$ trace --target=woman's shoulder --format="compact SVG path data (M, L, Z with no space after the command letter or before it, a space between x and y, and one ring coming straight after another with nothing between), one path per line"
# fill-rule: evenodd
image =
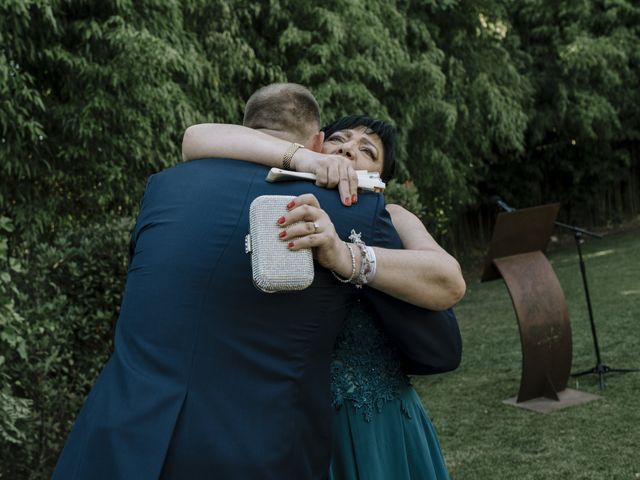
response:
M387 203L385 206L386 210L391 214L396 213L409 212L405 208L400 205L391 203Z
M396 227L403 225L413 226L417 224L423 225L422 224L421 220L413 213L402 206L397 204L386 204L385 207Z

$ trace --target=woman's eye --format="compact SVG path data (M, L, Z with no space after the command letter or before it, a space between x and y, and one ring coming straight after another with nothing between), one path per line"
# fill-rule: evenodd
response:
M329 137L328 141L333 142L343 142L343 141L342 137L336 135Z
M374 160L376 159L375 154L372 149L365 148L361 150L372 159Z

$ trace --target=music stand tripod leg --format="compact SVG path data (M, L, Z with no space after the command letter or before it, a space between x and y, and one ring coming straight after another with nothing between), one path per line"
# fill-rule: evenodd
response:
M618 372L622 373L633 372L640 372L640 369L631 368L613 368L609 367L603 363L601 358L598 340L593 314L586 274L586 268L582 254L581 245L583 241L583 233L598 238L602 238L601 236L575 227L563 224L559 222L554 222L558 225L573 231L579 258L579 263L588 310L589 319L596 357L597 362L595 367L581 372L571 374L572 378L588 374L594 373L598 375L599 390L603 391L605 387L605 374L611 372Z

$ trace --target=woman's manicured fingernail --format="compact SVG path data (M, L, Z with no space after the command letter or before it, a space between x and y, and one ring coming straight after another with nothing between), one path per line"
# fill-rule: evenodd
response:
M345 205L350 206L351 204L351 198L347 197L344 200Z
M285 221L285 217L283 216L281 216L277 221L278 224L283 224Z
M356 203L357 201L357 196L358 195L354 194L352 196L352 203Z
M291 201L287 204L287 209L290 209L294 207L295 205L295 201L293 200Z
M279 233L279 238L281 238L281 239L285 237L286 237L287 233L287 232L288 231L284 230Z
M294 242L289 242L288 244L288 248L290 248L294 247Z

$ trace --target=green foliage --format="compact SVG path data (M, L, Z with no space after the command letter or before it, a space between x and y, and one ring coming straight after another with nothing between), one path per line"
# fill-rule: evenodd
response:
M78 411L110 352L114 326L117 319L126 272L127 248L132 221L115 218L103 224L92 224L56 232L50 242L36 242L24 246L20 263L13 261L11 292L13 301L7 304L3 294L8 288L0 279L0 300L12 309L2 308L0 316L1 375L5 386L0 392L0 447L4 453L0 459L0 469L7 478L48 478L66 436Z
M49 234L65 221L82 222L113 213L133 216L148 174L179 161L179 137L188 124L205 121L240 122L244 102L256 87L275 81L295 81L308 85L320 100L325 122L343 114L364 113L394 121L399 131L399 181L413 180L425 207L425 219L440 235L494 192L521 206L557 199L583 218L611 188L628 186L635 206L638 193L628 176L637 177L640 123L635 106L639 102L637 45L640 8L628 1L571 2L482 0L395 2L335 0L321 4L288 0L261 2L222 1L85 3L34 0L3 3L0 18L0 94L6 99L0 112L1 158L0 210L14 219L19 233L33 237Z
M11 212L18 230L29 236L47 234L66 221L84 221L113 212L131 214L137 205L147 175L176 162L179 157L178 139L186 126L198 116L187 95L187 88L203 76L201 62L182 26L182 13L177 3L156 2L111 4L41 1L3 4L0 20L3 49L0 58L0 76L8 80L0 88L9 108L3 108L0 118L2 137L0 148L2 183L0 209Z
M419 193L414 183L410 181L406 181L401 183L397 181L391 181L385 190L385 201L388 203L394 203L402 206L413 213L420 218L423 218L425 214L425 209L420 199Z
M586 2L577 0L563 3L530 0L518 3L514 9L514 20L529 60L524 71L534 84L536 93L536 107L527 132L529 148L522 158L527 164L537 164L537 178L547 180L531 191L537 201L556 199L563 201L568 211L574 210L581 221L607 221L601 216L607 212L593 212L598 206L597 198L602 198L607 190L623 188L638 165L637 148L639 122L636 108L640 83L637 47L639 30L640 7L626 0ZM515 192L510 192L512 197L521 200Z
M8 362L15 358L23 362L28 359L27 348L27 342L24 335L25 321L18 312L15 306L15 298L21 294L12 283L12 275L22 273L22 265L18 260L8 255L7 236L14 230L11 221L6 217L0 217L0 442L5 443L20 444L26 440L27 436L24 430L24 421L30 417L30 400L16 396L15 388L19 385L20 379L12 378L8 372L10 368Z

